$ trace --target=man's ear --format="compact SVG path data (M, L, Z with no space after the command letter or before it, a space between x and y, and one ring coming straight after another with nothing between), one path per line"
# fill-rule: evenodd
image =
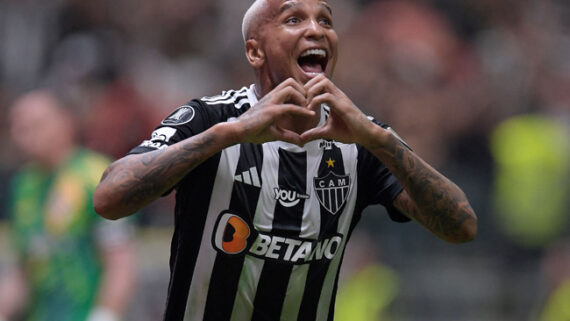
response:
M265 60L265 55L263 51L259 46L260 42L255 39L248 39L245 44L245 50L246 56L251 66L255 68L260 68L264 64Z

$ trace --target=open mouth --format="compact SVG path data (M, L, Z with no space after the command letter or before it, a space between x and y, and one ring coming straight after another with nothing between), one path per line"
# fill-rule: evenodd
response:
M325 72L328 61L328 56L326 50L322 49L308 49L302 53L298 59L298 63L301 68L305 73L310 74L319 74Z

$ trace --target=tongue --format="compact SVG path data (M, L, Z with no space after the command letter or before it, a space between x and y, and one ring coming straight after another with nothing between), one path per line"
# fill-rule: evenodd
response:
M306 62L302 62L304 63L300 64L302 70L308 73L321 73L323 72L322 67L319 63Z

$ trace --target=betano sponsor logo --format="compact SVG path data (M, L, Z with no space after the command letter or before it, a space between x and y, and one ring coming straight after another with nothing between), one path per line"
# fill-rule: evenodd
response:
M288 262L298 264L302 264L325 259L332 260L339 251L342 240L342 235L338 234L331 237L320 240L316 240L298 239L258 233L255 241L249 249L248 253L254 256L266 259L270 259L283 262Z
M342 234L337 234L318 240L285 237L272 235L254 230L248 223L239 216L227 211L221 213L216 224L212 238L212 243L215 249L220 252L229 255L235 255L246 254L267 260L297 264L302 264L322 260L332 260L340 250L343 239Z

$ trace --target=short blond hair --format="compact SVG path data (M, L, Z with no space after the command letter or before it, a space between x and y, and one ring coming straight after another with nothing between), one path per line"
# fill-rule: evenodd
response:
M259 19L263 16L263 12L267 9L269 5L268 0L255 0L252 4L248 9L244 15L242 23L242 35L244 42L245 42L252 37L251 33L253 28L257 27L259 23Z

